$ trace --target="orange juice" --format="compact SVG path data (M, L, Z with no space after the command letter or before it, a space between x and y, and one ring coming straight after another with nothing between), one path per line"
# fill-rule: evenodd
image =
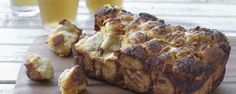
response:
M77 14L78 2L80 0L38 0L40 11L42 22L47 25L51 27L55 27L57 25L58 21L63 20L61 19L66 19L72 22L75 22Z
M98 8L102 7L107 4L109 4L117 6L122 7L123 0L86 0L86 3L88 8L91 13L95 13Z

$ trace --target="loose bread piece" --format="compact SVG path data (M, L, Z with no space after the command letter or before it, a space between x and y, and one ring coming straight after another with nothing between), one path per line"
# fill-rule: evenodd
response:
M56 30L52 32L48 35L47 40L48 47L52 50L50 51L52 51L60 56L66 56L71 55L72 47L72 45L78 41L80 36L82 32L82 30L78 28L67 20L63 19L65 20L63 20L59 22L59 26L55 29Z
M25 64L24 64L26 68L26 73L29 78L33 80L50 80L53 76L54 72L50 59L43 57L40 56L36 54L32 54L27 60Z
M214 29L202 28L198 26L192 29L186 29L180 26L176 26L166 25L164 21L155 17L147 13L140 13L139 15L135 15L122 9L111 6L107 6L97 11L95 15L95 29L97 32L92 36L85 36L76 43L73 50L76 62L82 66L87 76L93 78L100 80L104 80L108 82L133 91L137 93L169 94L208 94L218 86L223 80L225 72L225 66L229 56L231 47L228 40L224 34Z
M61 94L78 94L83 90L86 88L87 84L86 76L84 74L82 68L78 65L75 66L70 69L66 69L59 77L58 84L60 88L61 92Z

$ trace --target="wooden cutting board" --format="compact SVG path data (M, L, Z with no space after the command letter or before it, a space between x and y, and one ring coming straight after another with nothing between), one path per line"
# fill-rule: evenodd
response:
M46 36L41 36L43 37L40 37L34 41L27 54L26 57L33 53L36 53L42 56L50 58L52 62L54 69L54 77L51 81L47 82L41 82L33 81L28 78L25 73L26 70L24 66L22 65L17 79L16 84L14 91L14 94L60 94L59 88L57 84L58 84L58 78L59 76L65 69L70 68L74 65L74 61L72 57L67 57L65 58L57 56L49 50L45 42L46 42ZM132 92L122 89L106 83L90 79L88 81L88 87L80 94L133 94Z
M49 50L45 42L46 42L46 36L41 36L43 37L40 37L34 41L27 54L26 57L33 53L36 53L42 56L50 58L52 62L54 69L54 77L51 81L45 82L41 82L33 81L28 78L25 73L26 70L22 63L22 65L17 79L15 88L13 92L15 93L13 94L60 94L59 88L57 84L59 83L57 81L59 76L65 69L73 67L74 61L72 57L69 57L65 58L56 56L56 55ZM119 88L109 84L103 82L90 79L88 81L88 87L80 94L135 94L131 92L130 91ZM233 94L234 92L229 90L229 86L224 84L222 84L211 94Z

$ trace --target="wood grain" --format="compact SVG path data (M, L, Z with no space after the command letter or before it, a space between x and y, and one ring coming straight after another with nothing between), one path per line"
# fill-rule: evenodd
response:
M14 89L15 85L13 84L0 84L0 94L12 94L13 93L12 90Z
M17 77L17 74L19 70L21 63L1 63L0 70L1 77L0 78L0 82L5 83L3 84L7 84L12 83L13 85L13 81L15 81Z
M212 0L179 0L181 1L175 0L168 0L164 2L161 2L164 0L150 0L150 2L144 0L140 0L136 2L127 0L124 3L124 9L131 11L132 13L136 13L145 12L153 14L157 16L158 18L165 19L168 23L176 25L183 25L189 27L194 27L198 25L210 28L213 28L226 31L235 31L234 27L236 23L236 6L231 2L234 2L230 0L224 1L215 1L217 2L221 2L220 4L216 4L212 2L206 3L196 3L199 1L214 1ZM0 27L17 28L35 28L44 28L41 24L40 16L32 17L22 18L12 15L11 11L8 4L3 4L5 5L0 6ZM78 9L77 24L83 28L92 28L94 23L90 22L91 18L88 10L84 1L80 1ZM0 2L7 3L5 2L7 1L3 0ZM182 3L184 2L193 2L191 3ZM228 4L226 5L221 3L223 3L224 2ZM3 9L5 10L1 10L1 6Z

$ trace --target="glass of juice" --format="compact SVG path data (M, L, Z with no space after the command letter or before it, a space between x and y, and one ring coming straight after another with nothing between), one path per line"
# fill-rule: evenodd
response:
M59 21L63 19L66 19L72 22L73 23L75 23L77 14L77 11L79 0L38 0L40 11L41 19L43 24L47 27L49 26L50 28L55 27L56 27Z
M38 10L37 0L11 0L11 8L13 12L13 14L18 15L16 16L24 17L33 16L37 15L39 11Z
M122 7L123 1L124 0L86 0L86 3L88 8L91 14L92 12L92 14L95 13L98 8L102 7L107 4L116 5L114 6Z

